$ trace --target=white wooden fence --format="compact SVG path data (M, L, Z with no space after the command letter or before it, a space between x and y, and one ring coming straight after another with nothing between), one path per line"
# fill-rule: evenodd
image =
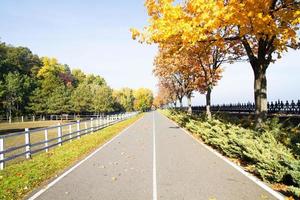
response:
M75 122L66 124L59 124L56 126L51 126L46 128L36 129L31 129L25 128L25 131L2 135L0 137L0 170L4 169L6 162L11 161L18 158L23 158L30 159L32 155L39 152L44 151L48 152L49 149L58 145L59 146L68 141L72 141L74 139L78 139L82 136L86 134L92 133L98 130L129 118L137 114L137 112L130 113L118 114L116 115L100 116L96 118L91 118L90 120L82 121L79 120Z

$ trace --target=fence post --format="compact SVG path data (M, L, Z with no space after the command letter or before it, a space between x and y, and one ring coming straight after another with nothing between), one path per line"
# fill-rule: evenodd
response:
M45 139L45 147L46 147L45 151L48 152L48 147L47 149L48 145L48 129L45 129L44 135Z
M72 131L72 124L70 124L69 127L69 135L70 133L69 137L71 143L72 140L72 133L71 135Z
M33 123L35 120L35 116L34 114L32 120L33 118Z
M96 122L96 129L94 130L98 130L99 128L99 117L97 117Z
M86 135L88 132L87 127L88 129L87 121L85 121L85 131Z
M80 136L80 120L77 120L77 137L79 140Z
M25 149L26 153L25 155L26 159L32 158L31 157L31 148L30 137L30 133L29 128L25 128L25 146L26 144Z
M61 146L62 144L62 128L60 123L58 123L58 130L57 134L58 138L58 142L59 144L57 145Z
M21 121L24 122L24 116L21 116Z
M93 122L93 118L89 119L91 120L90 123L91 128L91 132L94 132Z
M4 153L0 153L0 161L1 159L0 164L0 170L3 170L4 168L5 163L4 163L3 159L4 161ZM0 140L0 151L4 151L4 138L1 137Z

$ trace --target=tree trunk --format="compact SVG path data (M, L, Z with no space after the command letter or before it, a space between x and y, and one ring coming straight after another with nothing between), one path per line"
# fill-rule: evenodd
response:
M260 128L267 117L267 87L266 70L255 70L254 73L255 80L254 81L254 87L255 107L255 122L256 128Z
M182 98L179 98L180 107L182 110L183 105L182 100Z
M188 96L187 94L188 106L188 113L191 114L192 114L192 109L191 96L192 96L190 93Z
M12 123L12 103L10 103L9 112L9 123Z
M211 112L210 108L211 104L211 89L209 86L206 94L206 116L210 121L211 117Z
M176 108L177 104L177 102L175 100L174 102L173 105L174 103L174 108Z

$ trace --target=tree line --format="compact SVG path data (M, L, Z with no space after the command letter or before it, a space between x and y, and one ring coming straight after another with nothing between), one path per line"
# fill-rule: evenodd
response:
M53 115L68 114L72 113L77 114L96 114L112 112L128 112L136 110L143 111L150 109L152 105L153 95L151 90L144 88L134 90L130 88L124 88L117 90L112 89L101 76L92 74L85 74L81 69L73 69L72 71L68 65L59 63L57 59L46 57L40 57L32 53L30 49L25 47L15 47L0 41L0 115L5 116L8 118L29 114L40 115Z
M189 99L189 107L191 107L190 98L192 92L197 91L206 95L206 117L211 118L210 107L212 90L222 76L222 66L226 63L245 61L249 63L253 71L254 77L254 97L257 128L261 127L267 116L267 83L266 72L270 65L280 58L282 54L290 49L299 49L299 43L300 5L299 1L293 0L284 1L276 0L247 0L243 1L229 0L192 0L180 1L168 0L164 1L146 0L145 4L149 17L149 24L140 32L135 29L131 29L133 39L137 39L141 42L154 43L158 44L159 51L154 63L155 67L154 72L159 79L159 88L158 97L155 101L157 105L177 101L181 102L184 95Z

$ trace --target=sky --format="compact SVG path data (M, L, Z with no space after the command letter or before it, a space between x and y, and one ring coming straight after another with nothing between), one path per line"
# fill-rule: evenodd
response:
M111 87L116 88L128 87L133 88L145 87L156 91L156 78L152 75L153 59L157 51L156 45L144 45L132 40L129 31L130 27L141 28L147 24L147 15L144 5L144 0L117 1L97 0L28 0L24 1L16 0L0 0L0 40L15 46L28 46L36 55L54 57L61 63L69 65L71 69L80 68L85 72L103 76ZM300 92L299 80L300 76L300 51L290 51L282 56L283 58L270 66L267 72L268 84L268 97L269 101L279 100L298 100ZM212 96L212 103L217 104L243 102L253 102L253 74L250 64L245 62L225 66L223 77L213 91ZM201 105L205 103L204 95L195 94L193 105Z

